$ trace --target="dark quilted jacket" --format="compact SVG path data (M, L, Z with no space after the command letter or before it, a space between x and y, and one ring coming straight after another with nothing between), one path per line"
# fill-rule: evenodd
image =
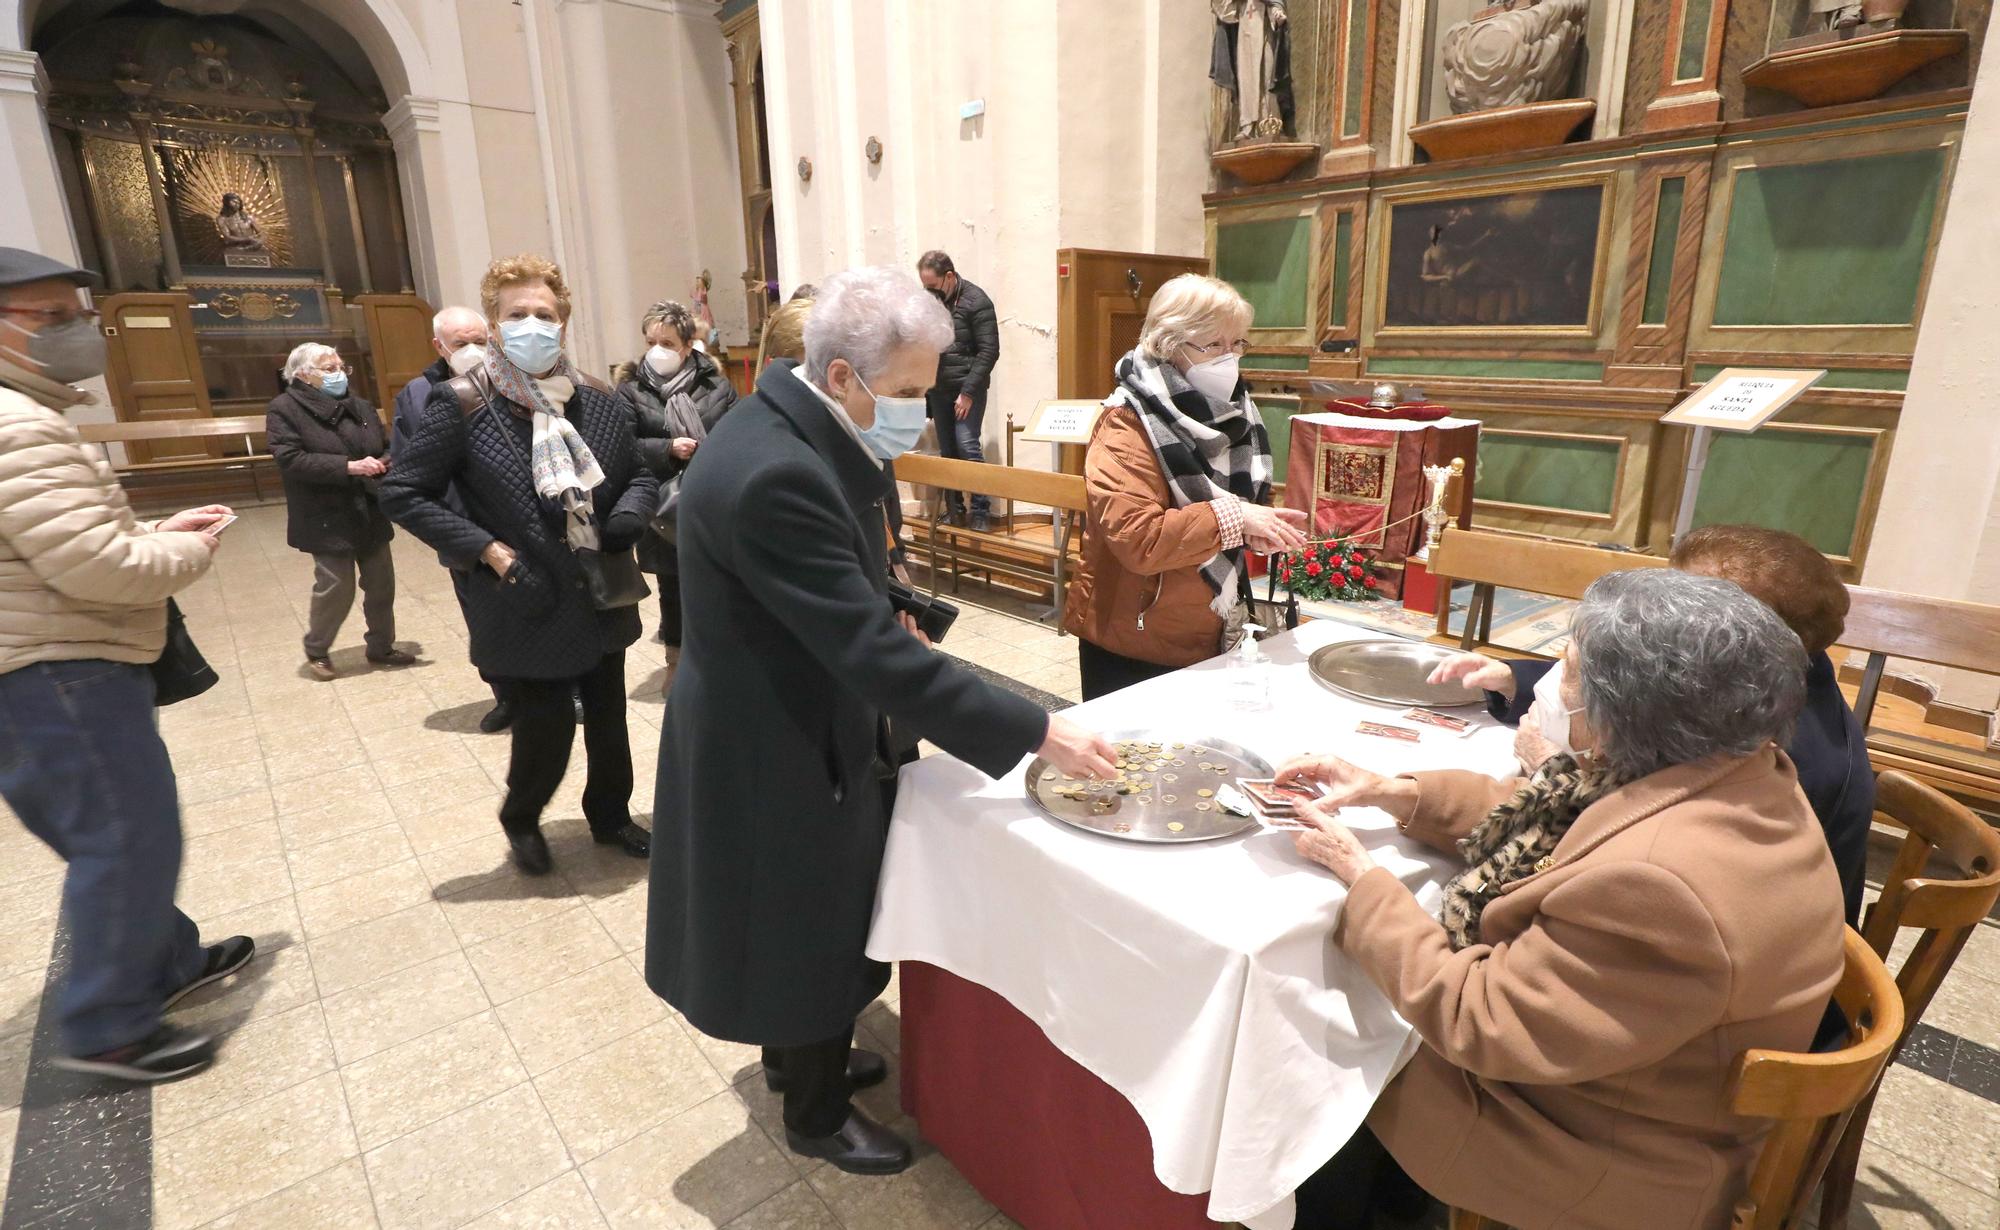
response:
M502 397L466 418L448 382L434 387L409 444L395 456L380 493L389 516L436 550L450 566L465 573L464 601L474 666L493 678L560 679L584 675L607 653L631 646L642 629L636 606L602 613L593 608L583 573L564 539L561 513L535 494L527 461L532 427L524 412ZM600 386L579 384L566 412L596 457L606 479L593 493L606 550L629 548L643 531L657 501L657 479L637 461L632 410ZM507 585L479 560L481 552L496 538L516 552L525 569L520 581ZM444 497L455 484L464 505L464 514L454 511Z
M348 474L348 462L367 457L383 457L388 451L387 439L376 408L356 395L333 399L314 387L296 380L267 407L266 430L269 450L279 470L287 500L288 544L295 549L316 554L356 556L368 553L391 539L393 531L377 502L376 481Z
M995 305L983 289L960 276L955 294L947 303L954 330L953 343L940 356L937 383L938 390L950 392L954 398L961 392L978 399L984 394L1000 352Z

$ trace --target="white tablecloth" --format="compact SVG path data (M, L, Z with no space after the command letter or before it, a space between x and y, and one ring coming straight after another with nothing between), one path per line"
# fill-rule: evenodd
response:
M1212 843L1154 847L1086 834L1045 818L1025 796L1021 768L999 782L946 755L907 767L890 833L869 951L875 959L927 961L995 991L1038 1025L1057 1047L1131 1101L1152 1135L1155 1174L1171 1191L1209 1194L1208 1216L1262 1230L1289 1230L1295 1218L1291 1193L1353 1135L1380 1091L1416 1048L1416 1036L1363 974L1328 942L1345 890L1331 875L1298 857L1288 836L1257 832ZM1272 706L1264 712L1235 709L1226 680L1237 667L1215 660L1076 708L1069 716L1100 730L1150 730L1164 740L1227 739L1277 763L1298 752L1330 751L1385 773L1459 766L1499 775L1512 771L1512 735L1483 716L1469 736L1429 730L1417 745L1357 734L1358 720L1393 718L1396 711L1348 699L1313 682L1305 656L1324 644L1380 636L1379 632L1322 619L1267 645ZM1435 907L1445 861L1400 837L1384 812L1355 810L1345 815L1375 856Z

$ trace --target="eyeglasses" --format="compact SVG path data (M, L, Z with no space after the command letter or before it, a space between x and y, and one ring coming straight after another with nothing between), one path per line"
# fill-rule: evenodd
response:
M65 325L78 320L95 321L100 318L100 312L94 308L78 307L44 308L9 306L0 306L0 314L28 317L38 320L45 325Z
M351 374L353 369L350 365L343 362L336 366L331 368L323 367L318 367L314 369L324 374L332 374L336 372L344 374Z
M1251 345L1247 339L1240 338L1230 343L1217 343L1206 345L1198 345L1191 343L1184 343L1187 349L1197 354L1205 356L1214 355L1225 349L1239 356L1246 354Z

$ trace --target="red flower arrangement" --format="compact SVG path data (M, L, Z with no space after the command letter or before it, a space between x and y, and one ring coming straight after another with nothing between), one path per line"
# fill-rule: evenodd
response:
M1273 564L1278 581L1300 598L1308 600L1372 600L1380 597L1374 566L1361 550L1343 540L1310 543L1301 551L1278 558Z

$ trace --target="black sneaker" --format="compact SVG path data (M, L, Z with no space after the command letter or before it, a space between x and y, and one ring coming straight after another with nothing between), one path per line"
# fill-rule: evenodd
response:
M512 724L514 713L512 703L505 701L498 701L493 707L479 722L478 727L481 733L490 734L497 733L507 729Z
M234 936L207 948L203 972L168 995L162 1007L162 1011L168 1010L196 990L234 974L245 967L255 955L254 941L248 936Z
M56 1057L53 1061L56 1066L68 1070L134 1082L151 1083L176 1079L201 1070L213 1063L216 1043L209 1035L163 1025L137 1043L92 1055Z

